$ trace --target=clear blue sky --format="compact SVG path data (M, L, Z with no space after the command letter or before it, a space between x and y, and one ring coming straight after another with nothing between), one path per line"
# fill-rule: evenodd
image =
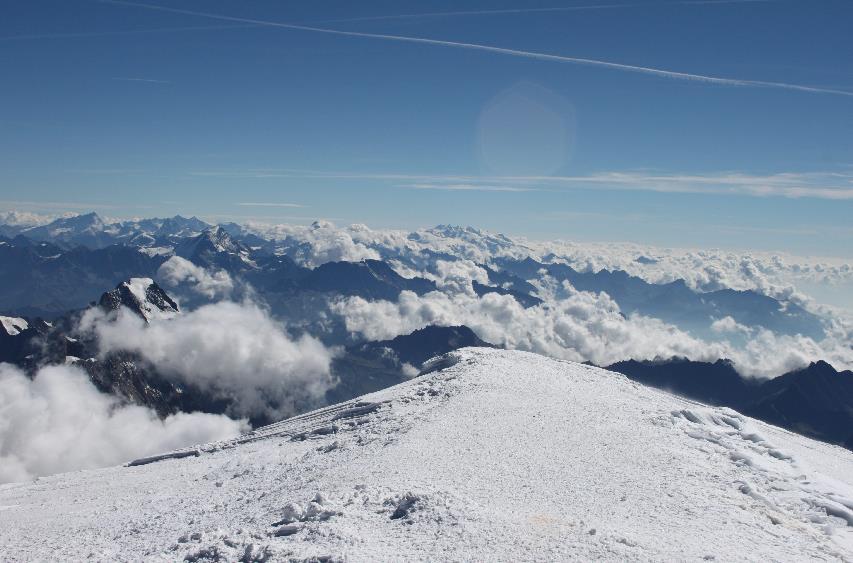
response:
M207 0L153 1L146 7L86 0L6 0L0 17L0 208L50 212L92 209L111 217L193 214L215 220L305 222L318 218L408 229L440 223L468 224L512 234L582 240L625 240L663 245L770 249L802 253L853 257L853 1L805 0L707 3L597 2L304 2ZM293 24L396 38L349 35L267 25L258 22ZM628 68L643 67L727 80L718 82ZM628 65L585 64L539 54ZM426 38L469 46L416 42L401 38ZM207 15L151 9L152 4ZM450 15L401 16L437 12L466 12ZM497 47L515 52L484 50L469 45Z

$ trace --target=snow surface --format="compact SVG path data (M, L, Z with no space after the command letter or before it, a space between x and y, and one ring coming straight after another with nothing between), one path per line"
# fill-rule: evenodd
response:
M28 322L22 318L14 317L0 316L0 322L9 336L14 336L27 329L28 327Z
M449 355L443 369L377 393L265 427L233 441L202 446L118 467L59 475L0 487L0 560L234 560L249 561L316 558L360 560L746 560L853 560L853 453L802 437L722 408L712 408L637 384L611 372L523 352L468 348Z
M150 301L147 293L149 288L155 283L152 278L131 278L127 281L122 283L123 286L127 287L131 294L138 304L139 311L144 317L148 321L156 319L169 319L174 317L177 311L169 307L165 310Z
M147 301L146 290L153 284L153 280L150 278L131 278L126 282L123 285L127 286L131 293L139 303L144 303Z

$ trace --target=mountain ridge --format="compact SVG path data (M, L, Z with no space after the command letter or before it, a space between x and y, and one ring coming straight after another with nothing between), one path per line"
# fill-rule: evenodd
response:
M0 488L0 556L41 560L60 549L67 558L196 560L324 559L331 560L511 558L518 561L536 553L563 560L812 559L853 557L850 500L853 496L853 454L750 419L730 409L710 408L633 383L616 373L522 352L467 348L453 353L443 369L388 389L261 428L232 441L199 446L129 462L127 466L57 475ZM71 512L91 515L84 520L70 517Z

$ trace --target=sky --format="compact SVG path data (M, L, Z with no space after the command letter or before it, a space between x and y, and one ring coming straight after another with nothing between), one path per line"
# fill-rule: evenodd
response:
M317 219L409 229L443 223L467 225L526 237L783 251L799 255L853 257L853 3L849 0L749 0L689 2L466 2L302 2L215 0L104 1L86 0L5 0L0 26L0 208L49 213L94 211L112 218L195 215L214 221L307 223Z

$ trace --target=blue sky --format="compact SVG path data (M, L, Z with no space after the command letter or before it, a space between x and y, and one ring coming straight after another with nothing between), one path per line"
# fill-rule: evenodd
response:
M310 2L186 0L135 5L119 2L33 0L5 3L0 24L0 189L0 208L45 212L94 210L111 217L194 214L213 220L307 222L316 218L381 227L411 228L442 223L465 224L535 238L630 241L669 246L710 246L853 257L853 40L850 35L853 5L849 0L694 2ZM294 24L311 30L270 24Z

